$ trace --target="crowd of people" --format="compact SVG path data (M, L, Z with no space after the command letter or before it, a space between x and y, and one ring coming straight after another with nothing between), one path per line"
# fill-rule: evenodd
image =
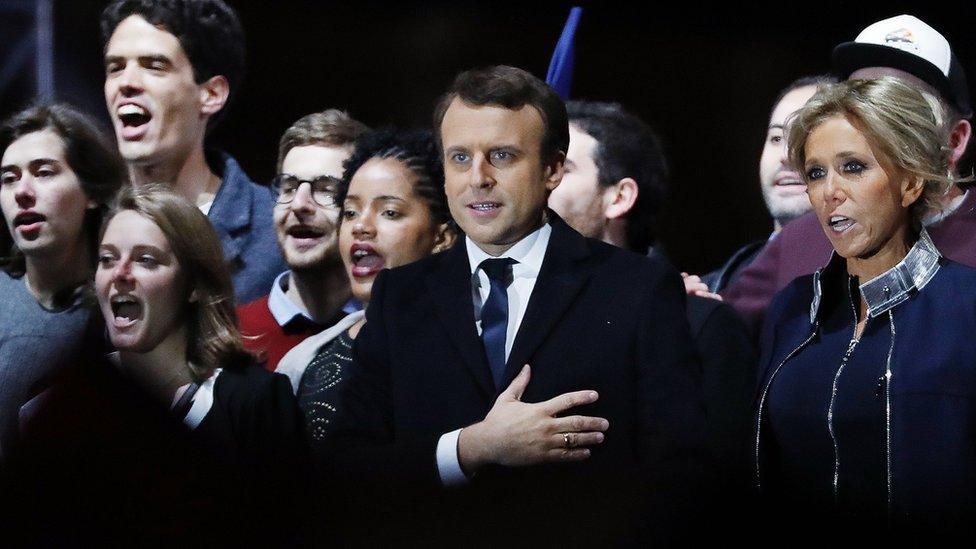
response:
M967 335L976 324L976 208L965 168L972 113L965 73L944 35L906 14L874 23L833 52L834 75L802 76L782 90L772 106L757 174L775 230L766 240L745 245L711 274L678 273L654 239L668 188L668 165L652 127L616 103L565 100L532 73L506 65L462 71L436 104L430 129L372 129L338 108L305 115L283 132L271 185L252 182L231 155L207 147L207 137L240 85L245 37L235 12L221 0L113 0L102 13L106 100L115 141L88 115L66 104L33 105L0 124L0 201L5 221L0 264L0 498L6 539L32 545L167 543L311 545L639 545L733 538L773 545L780 535L896 541L965 532L976 514L976 349ZM756 538L756 517L770 525Z

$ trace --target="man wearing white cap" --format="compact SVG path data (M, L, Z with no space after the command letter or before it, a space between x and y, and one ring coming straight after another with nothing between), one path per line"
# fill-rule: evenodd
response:
M946 38L926 23L911 15L900 15L873 24L862 31L853 42L842 43L835 48L833 54L833 68L841 76L850 79L871 79L886 76L893 76L913 85L940 99L945 111L947 124L951 129L949 144L953 149L952 161L954 167L964 153L972 133L971 120L972 112L966 75ZM963 192L955 187L955 196L961 196Z
M956 172L972 135L972 110L965 72L944 36L918 18L908 15L902 15L874 23L863 30L854 41L840 44L834 49L832 61L834 70L840 78L876 78L882 76L894 76L916 86L937 98L944 107L946 128L949 136L947 146L952 147L951 166ZM827 263L832 249L814 214L806 214L787 226L721 295L730 304L740 312L754 329L760 325L763 313L774 295L796 277L812 273ZM930 235L945 257L976 268L976 194L955 186L945 197L940 209L932 213L925 222Z

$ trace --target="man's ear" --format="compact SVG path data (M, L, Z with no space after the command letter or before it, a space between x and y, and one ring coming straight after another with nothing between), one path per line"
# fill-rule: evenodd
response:
M86 209L91 210L97 209L100 205L93 199L88 199L86 203Z
M632 210L636 203L639 193L639 188L635 180L628 177L620 180L615 184L609 187L604 190L604 214L607 219L615 219L624 217Z
M450 249L454 244L457 238L457 233L450 223L443 223L437 226L433 249L431 253L438 253Z
M969 141L972 135L972 126L968 120L963 119L957 122L950 133L949 140L949 146L952 150L950 157L950 167L954 168L965 152Z
M917 201L924 191L924 179L920 176L914 176L906 175L905 179L902 184L902 206L906 208Z
M200 101L200 113L207 115L212 116L221 110L225 105L229 97L230 91L230 87L227 78L221 75L217 75L212 77L199 85Z
M555 156L545 167L544 172L544 176L546 183L546 187L549 192L553 191L560 183L565 173L565 166L566 154L562 151L558 151Z

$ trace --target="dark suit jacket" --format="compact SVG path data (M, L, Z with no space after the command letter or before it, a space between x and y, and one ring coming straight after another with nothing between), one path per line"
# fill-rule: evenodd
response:
M739 274L752 263L759 254L768 243L768 239L749 243L735 251L725 263L720 268L701 276L701 280L706 284L711 292L719 292L735 281Z
M304 503L301 421L287 377L272 374L255 365L227 366L216 380L213 406L195 431L187 428L178 416L100 356L84 358L61 373L50 388L36 398L22 428L23 440L0 487L0 525L12 546L144 546L200 544L215 546L277 544L287 545L298 541L304 525L294 519ZM26 543L15 542L21 535Z
M747 328L732 308L721 301L692 295L688 297L687 311L693 340L702 366L704 399L708 417L706 432L710 449L717 459L724 481L734 483L749 478L748 448L752 425L752 400L756 387L758 357L752 345Z
M704 417L700 373L695 363L683 306L684 292L679 275L660 260L646 258L579 235L550 211L553 230L543 264L508 360L504 388L527 362L532 365L532 378L521 400L534 404L573 390L594 389L601 395L596 403L567 412L608 418L611 427L588 461L517 469L496 467L480 471L467 489L446 492L440 485L434 452L440 435L483 420L497 396L475 325L470 271L465 245L407 266L381 273L374 283L365 326L354 348L355 369L340 395L337 423L325 467L357 495L376 503L398 501L389 515L424 528L408 535L435 538L442 532L457 543L457 534L470 533L482 541L518 534L518 539L612 541L635 539L635 532L681 508L674 499L676 484L686 489L701 455Z

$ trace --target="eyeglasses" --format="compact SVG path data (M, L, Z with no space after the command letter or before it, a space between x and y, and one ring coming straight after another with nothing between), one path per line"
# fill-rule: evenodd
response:
M277 203L286 204L291 203L303 183L310 184L312 200L318 205L324 207L337 207L337 189L340 179L332 176L322 175L310 180L301 179L291 174L281 173L276 176L272 183L272 188L277 196Z

